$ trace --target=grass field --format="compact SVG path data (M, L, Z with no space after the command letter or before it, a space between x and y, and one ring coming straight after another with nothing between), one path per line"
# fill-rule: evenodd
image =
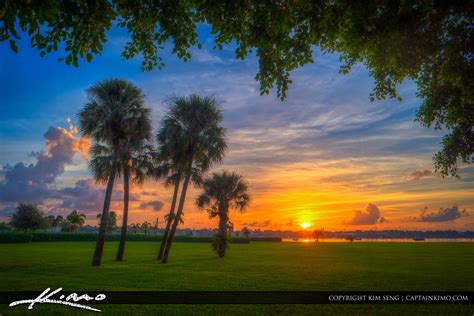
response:
M225 259L218 259L207 244L174 243L169 264L163 265L155 260L158 244L149 242L131 242L127 244L125 262L114 262L117 242L107 242L102 267L89 266L95 243L85 242L63 242L57 243L0 244L0 290L43 290L48 287L62 287L66 290L270 290L326 290L331 291L354 290L427 290L474 291L474 243L321 243L317 244L291 243L256 243L232 245ZM448 305L372 305L213 305L185 306L169 305L128 306L101 305L105 313L134 313L151 314L155 313L212 314L298 314L306 313L349 314L399 313L460 314L473 315L474 306ZM69 314L75 310L51 306L38 306L33 310L39 313L65 312ZM2 305L1 315L26 312L26 306L9 309Z

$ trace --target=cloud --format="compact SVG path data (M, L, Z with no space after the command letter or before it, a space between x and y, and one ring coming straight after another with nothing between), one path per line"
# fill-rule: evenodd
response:
M375 204L371 204L369 203L365 211L356 210L353 218L347 222L346 223L346 224L351 225L372 225L374 224L388 222L385 218L381 216L381 213L379 209Z
M3 178L0 182L0 203L25 201L32 202L40 202L47 196L50 191L49 185L53 184L58 176L64 173L66 164L72 164L75 153L87 155L90 145L90 141L86 138L76 137L72 132L77 129L71 124L72 131L69 131L61 127L49 127L44 135L47 151L35 152L29 154L36 158L36 163L27 165L22 162L17 163L13 166L7 164L2 167L1 174Z
M190 52L195 60L202 63L220 64L231 63L232 61L233 60L225 61L220 57L209 52L209 51L202 49L194 49Z
M163 202L159 201L152 201L148 202L144 202L140 204L140 208L145 209L150 209L156 212L160 211L163 208L164 204Z
M90 179L81 179L75 182L74 187L67 187L57 190L52 190L50 193L51 197L60 200L61 204L57 208L61 210L71 210L76 209L88 213L98 213L102 211L106 188L98 186L93 179L89 178ZM123 200L123 186L119 183L115 183L113 191L111 201L121 203ZM129 195L129 201L138 201L138 195L133 193Z
M105 188L98 186L92 178L78 179L73 186L57 188L57 180L65 171L66 166L75 164L74 159L76 155L88 156L90 145L89 139L76 136L78 130L68 117L69 130L61 127L49 127L44 134L46 149L45 151L31 153L30 155L35 158L37 162L27 165L22 162L12 165L4 165L0 172L0 216L9 216L15 211L16 203L23 202L36 203L47 211L63 214L76 210L89 214L96 214L102 210L105 193ZM121 203L123 199L123 180L118 178L112 194L112 203L116 202ZM130 201L138 201L139 195L132 192L129 197ZM149 206L155 210L159 210L161 201Z
M241 224L242 226L257 227L267 227L271 225L271 221L269 220L265 220L261 222L256 221L254 222L245 222Z
M0 210L0 216L5 216L9 217L15 213L16 211L16 207L12 205L10 206L3 208L5 209Z
M410 176L412 180L419 180L425 177L428 177L432 175L433 173L433 172L429 170L417 171L419 170L415 171L410 175Z
M426 206L418 217L414 217L413 220L419 222L444 222L453 221L461 217L466 216L469 214L465 209L461 211L456 204L452 208L441 208L436 212L428 213L428 209Z
M71 210L74 209L86 212L101 212L105 192L105 190L97 187L93 179L82 179L75 182L75 187L67 187L56 191L51 194L56 198L62 200L62 202L59 206L59 208Z

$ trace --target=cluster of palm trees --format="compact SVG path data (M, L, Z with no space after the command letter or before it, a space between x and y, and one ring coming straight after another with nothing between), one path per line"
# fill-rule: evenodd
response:
M64 218L60 215L56 216L50 215L45 218L48 220L50 226L54 228L60 228L64 231L73 232L77 231L81 226L85 223L86 215L77 211L78 210L74 210Z
M151 225L153 224L147 221L142 222L144 223L134 223L130 224L130 226L134 233L137 234L139 230L142 230L145 235L147 235L149 232L153 230L158 231L158 226L156 222L155 225Z
M170 98L167 103L168 111L162 121L156 137L157 145L152 142L152 127L149 109L144 106L144 95L138 87L123 79L109 79L100 82L88 89L88 102L78 115L81 133L95 141L90 151L91 158L89 166L96 181L107 185L100 221L99 233L92 262L93 267L101 264L113 187L116 178L123 178L123 211L121 236L116 261L123 260L127 230L130 182L141 184L147 179L158 180L164 179L165 185L174 186L170 210L166 217L166 226L157 258L163 263L167 262L178 225L183 222L185 200L189 185L204 186L204 191L197 200L198 207L208 210L210 217L219 216L219 231L215 238L214 246L220 257L224 256L227 245L227 228L229 224L229 208L234 207L242 211L248 206L249 200L247 185L240 175L228 172L216 173L204 181L203 176L215 163L222 161L226 149L225 130L221 125L223 117L216 98L196 95Z

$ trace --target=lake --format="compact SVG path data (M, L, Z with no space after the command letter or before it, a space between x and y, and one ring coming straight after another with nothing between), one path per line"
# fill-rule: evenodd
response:
M385 238L373 239L363 238L360 240L354 240L354 242L474 242L474 239L470 238L426 238L421 241L416 241L410 238ZM283 238L282 241L285 242L298 242L309 243L316 242L316 239L312 238L300 238L296 240L289 238ZM345 238L320 238L319 242L348 242Z

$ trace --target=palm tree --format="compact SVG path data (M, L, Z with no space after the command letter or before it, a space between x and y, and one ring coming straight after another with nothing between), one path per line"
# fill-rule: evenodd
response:
M47 215L47 219L50 224L51 228L55 229L56 228L61 227L64 221L64 218L60 215L56 216L56 217L53 215L49 215L48 217Z
M222 115L217 102L215 98L192 95L188 97L177 97L171 99L169 111L162 122L162 126L157 135L160 155L163 161L172 161L176 170L184 178L176 214L172 217L172 224L167 237L162 259L162 264L167 262L173 239L178 225L182 218L184 204L188 187L190 180L199 185L201 179L201 175L209 169L213 163L221 161L227 146L225 139L225 129L221 127Z
M119 245L116 257L116 261L123 261L126 239L128 220L129 198L130 177L132 176L132 182L136 184L143 184L147 177L159 177L156 169L157 155L155 148L143 140L126 142L120 150L117 166L117 177L123 177L124 192L123 201L124 199L121 234ZM101 182L106 182L111 170L112 148L99 144L95 144L90 151L91 156L93 157L90 163L95 179ZM144 128L151 128L151 125Z
M144 230L144 234L147 235L149 230L152 228L152 224L147 221L146 221L141 224L141 228Z
M107 221L106 232L111 233L116 227L117 216L116 212L112 211L110 211L108 215ZM101 222L102 214L100 213L96 216L98 220L99 218L99 225Z
M167 176L165 182L165 186L174 186L172 201L169 213L164 216L166 223L164 234L162 240L157 258L158 260L162 260L165 247L166 247L172 224L175 218L175 212L177 197L178 196L180 183L182 179L182 172L180 168L179 163L175 164L171 161L167 162L164 162L161 167L161 171L162 175L172 173ZM196 168L192 169L191 181L196 185L200 185L202 181L202 178L200 170ZM179 223L184 224L183 215L182 212L179 219ZM162 145L162 152L161 156L169 154L167 153L163 153L164 148Z
M250 202L250 198L247 192L248 186L241 176L233 172L223 171L219 173L215 173L209 178L203 181L203 192L198 197L196 201L197 206L202 209L207 208L210 217L219 217L219 226L218 233L213 243L213 247L220 257L224 257L227 246L228 230L230 224L229 217L229 209L233 208L243 212Z
M174 185L172 200L169 213L164 217L166 224L165 230L163 235L158 254L157 259L160 260L162 259L164 251L166 245L174 215L176 203L177 198L181 179L181 174L178 169L177 171L166 178L165 185L166 186ZM164 165L168 174L169 169L176 169L178 168L173 168L171 163L167 165Z
M85 223L86 215L82 213L78 213L77 210L73 210L66 218L66 219L71 225L71 230L74 231L78 229L80 227Z
M89 99L85 106L78 114L80 128L82 135L92 138L95 143L111 147L111 158L110 171L107 177L107 185L101 217L99 233L92 262L93 267L101 264L111 198L114 183L118 168L120 150L127 144L134 140L141 140L149 137L151 123L149 117L150 110L144 107L144 96L140 89L127 81L122 79L109 79L96 84L87 91ZM100 182L102 180L97 178L95 179Z
M64 220L64 218L60 215L59 215L55 217L52 222L52 227L59 227L63 224Z
M131 225L130 225L133 230L136 235L141 226L139 223L134 224L133 222Z

